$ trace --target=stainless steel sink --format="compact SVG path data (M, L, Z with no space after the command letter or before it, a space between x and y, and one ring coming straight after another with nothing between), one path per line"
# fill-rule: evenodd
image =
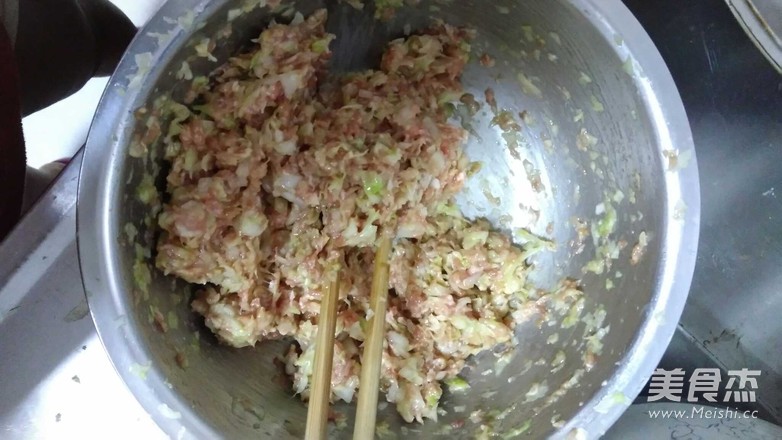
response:
M782 272L779 268L782 263L782 173L778 165L782 160L782 78L759 52L722 2L659 0L653 6L642 0L624 0L652 37L674 76L690 119L701 173L702 208L701 237L697 262L690 296L675 339L661 363L670 367L710 367L707 362L725 369L758 369L763 372L758 382L758 404L767 420L782 422L782 321L778 318L782 307Z

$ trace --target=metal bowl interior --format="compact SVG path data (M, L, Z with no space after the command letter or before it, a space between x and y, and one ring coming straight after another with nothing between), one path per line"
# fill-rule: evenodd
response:
M487 218L502 231L523 227L556 240L557 251L537 256L535 284L550 289L565 278L580 279L585 300L561 313L534 317L517 330L518 344L513 360L500 371L491 352L473 359L466 375L472 386L468 394L444 394L439 422L406 426L391 405L381 409L377 419L393 432L424 439L440 434L449 438L472 437L483 430L510 435L524 431L533 437L596 437L606 430L639 392L670 340L686 299L695 261L699 216L698 177L690 131L681 101L664 63L641 27L619 1L561 0L427 2L401 8L391 21L374 21L371 6L361 12L339 2L309 0L286 2L279 8L258 7L259 2L236 2L198 0L167 3L135 40L106 91L88 139L80 184L78 219L79 250L85 287L96 326L114 364L136 396L169 436L207 437L301 438L307 406L291 393L274 361L288 347L289 342L264 343L253 349L233 349L219 345L188 306L191 287L155 271L149 252L154 250L155 220L136 194L142 179L154 178L161 191L165 180L159 147L141 160L127 155L132 137L144 132L144 118L136 118L137 108L150 108L159 96L181 97L189 85L179 78L185 60L195 75L203 75L254 39L271 19L290 20L294 9L306 15L323 6L330 10L328 29L336 34L334 68L348 70L375 64L384 42L424 27L434 19L477 29L473 60L488 52L497 62L491 69L471 62L462 81L481 103L486 87L494 89L499 107L525 116L517 147L491 121L494 116L486 105L468 122L473 133L466 149L471 159L483 162L483 170L471 179L458 201L466 216ZM610 236L578 238L577 220L596 226L606 216L597 205L616 209L616 229ZM607 246L622 249L601 272L593 261ZM203 38L212 38L216 63L195 54ZM649 241L638 262L630 257L643 234ZM353 406L336 404L335 410L347 415L347 426L352 426ZM575 326L561 325L566 315L580 311ZM160 332L153 323L156 315L165 319L167 332ZM333 436L348 436L351 430L331 426ZM139 273L151 272L151 284L139 283ZM128 223L139 231L128 235Z

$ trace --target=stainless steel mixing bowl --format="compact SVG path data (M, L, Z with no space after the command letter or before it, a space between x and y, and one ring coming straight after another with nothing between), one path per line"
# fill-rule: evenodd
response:
M374 21L371 5L360 11L335 1L301 1L292 2L305 16L321 6L330 9L329 30L338 34L333 68L347 70L372 65L385 42L426 25L433 18L476 28L473 60L488 52L497 62L491 69L472 62L463 79L480 102L487 87L493 87L500 107L509 110L523 128L516 139L503 136L486 104L468 123L474 133L466 149L470 158L484 162L483 171L472 179L458 201L466 215L487 217L501 230L526 227L557 240L557 251L537 256L535 283L547 289L566 277L582 280L584 302L565 304L563 312L534 317L518 329L518 347L511 363L501 370L490 352L473 360L466 374L473 386L466 395L445 393L440 421L405 426L391 405L380 410L379 422L387 423L392 436L460 438L482 432L517 437L593 438L605 431L638 393L659 360L672 335L686 299L695 260L699 217L699 184L691 136L683 106L664 63L643 29L618 0L428 1L402 8L389 22ZM264 343L253 349L231 349L218 344L188 307L190 287L156 272L148 254L154 248L155 220L142 200L151 196L143 185L154 180L162 190L160 147L139 158L128 156L132 137L145 133L143 108L151 109L158 96L181 97L187 88L185 60L195 75L205 74L249 42L271 19L290 20L294 9L287 3L271 12L264 1L192 0L168 2L135 40L110 83L90 133L81 176L78 214L79 248L84 282L95 324L114 364L138 399L168 435L204 438L294 438L302 435L307 407L291 393L274 362L288 343ZM604 271L595 260L596 254L617 256ZM352 407L335 405L352 427ZM598 232L610 231L612 208L616 211L615 231L605 237ZM331 429L334 436L348 435L350 430ZM569 314L573 326L562 325Z

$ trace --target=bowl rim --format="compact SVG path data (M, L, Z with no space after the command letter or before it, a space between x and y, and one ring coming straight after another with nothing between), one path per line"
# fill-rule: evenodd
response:
M591 399L551 438L600 438L632 403L646 384L662 358L676 330L688 296L696 263L700 225L700 183L693 137L683 102L666 64L650 37L627 7L619 0L568 0L587 15L609 41L617 35L622 36L622 42L615 47L621 59L631 58L640 71L633 78L646 99L657 135L661 155L667 150L691 155L692 159L688 165L674 172L666 171L664 175L666 190L666 211L664 221L664 239L655 291L642 323L634 339L619 362L615 373Z
M189 403L167 386L166 378L152 362L136 324L125 316L131 308L129 296L123 291L117 252L119 232L112 224L112 203L119 187L120 171L116 165L126 154L119 134L132 127L136 102L150 92L146 78L156 78L166 65L160 61L171 55L169 48L181 46L189 36L193 23L221 8L226 0L167 1L133 40L111 79L101 99L87 139L79 181L77 212L77 241L82 278L92 317L101 341L114 367L131 392L162 430L173 438L219 438L219 434L194 411ZM651 39L628 9L618 0L563 0L582 13L609 42L617 35L623 36L622 44L613 45L621 59L630 56L639 69L634 79L649 108L661 153L668 149L691 154L690 164L676 172L664 172L666 192L663 243L654 294L636 335L619 362L613 375L552 438L597 438L606 432L640 392L662 357L676 329L687 299L696 262L700 217L700 191L697 163L691 131L683 103L666 64ZM151 69L140 73L136 55L151 53ZM133 365L150 366L145 379L130 370ZM149 34L171 32L169 41L162 45ZM133 76L141 78L140 85L128 87ZM173 20L185 16L191 20ZM682 213L681 202L687 208Z

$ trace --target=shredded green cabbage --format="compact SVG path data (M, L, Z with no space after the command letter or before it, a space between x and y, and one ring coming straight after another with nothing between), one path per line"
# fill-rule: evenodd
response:
M531 420L528 420L518 427L507 432L502 435L503 440L508 440L517 438L523 434L528 431L531 426Z
M150 205L154 204L158 199L158 193L154 183L154 180L152 176L146 173L142 178L142 179L137 188L136 193L138 200L145 204Z
M461 393L465 392L471 388L469 384L466 380L458 376L453 378L445 380L445 384L448 386L450 393Z

